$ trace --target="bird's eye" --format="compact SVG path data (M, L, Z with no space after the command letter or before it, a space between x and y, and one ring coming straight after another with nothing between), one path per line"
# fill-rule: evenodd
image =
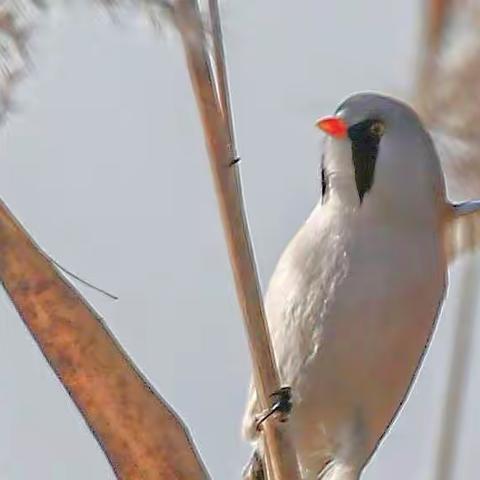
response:
M385 128L383 123L379 121L375 121L377 122L372 123L369 130L370 130L370 133L376 137L380 138L383 135Z

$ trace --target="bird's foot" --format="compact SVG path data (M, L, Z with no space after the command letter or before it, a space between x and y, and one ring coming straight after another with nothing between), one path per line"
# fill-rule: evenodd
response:
M257 431L260 431L263 423L272 415L276 415L280 422L286 422L292 409L292 400L291 387L283 387L269 396L272 398L272 404L270 408L260 414L256 418L256 427Z

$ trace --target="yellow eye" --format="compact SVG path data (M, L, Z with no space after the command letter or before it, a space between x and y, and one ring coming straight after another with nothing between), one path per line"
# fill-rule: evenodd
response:
M377 137L381 137L383 135L385 128L382 122L378 121L375 121L370 127L370 133Z

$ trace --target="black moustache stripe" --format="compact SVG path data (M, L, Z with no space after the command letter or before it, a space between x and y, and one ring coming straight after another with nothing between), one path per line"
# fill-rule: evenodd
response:
M376 161L378 155L379 145L381 137L375 134L371 131L371 127L377 120L368 119L351 126L348 130L348 135L351 141L352 147L352 158L354 167L356 186L361 204L365 195L371 188L374 181L374 177Z
M328 179L326 170L324 164L324 154L322 155L321 164L321 169L320 173L321 177L321 184L322 200L322 204L324 204L325 203L329 187L328 184Z

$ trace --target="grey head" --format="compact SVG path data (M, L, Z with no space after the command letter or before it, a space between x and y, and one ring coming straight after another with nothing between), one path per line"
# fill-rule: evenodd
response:
M339 104L334 116L319 121L317 125L329 134L326 141L322 169L324 176L322 182L326 200L331 193L328 189L335 189L338 197L354 203L360 208L374 203L382 208L397 210L404 213L426 209L434 210L444 204L445 193L444 182L438 157L431 138L415 111L408 105L392 97L375 93L360 93L351 96Z

